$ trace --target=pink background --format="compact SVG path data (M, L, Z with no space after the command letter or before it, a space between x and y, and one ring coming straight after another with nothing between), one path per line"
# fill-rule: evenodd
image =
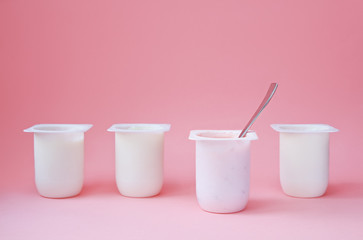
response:
M0 0L0 201L0 239L191 239L252 238L321 239L363 239L363 201L362 121L363 113L363 6L362 1L324 1L320 0L298 1L279 0L275 1L222 1L200 0L110 1ZM194 142L187 140L191 129L241 129L260 103L271 81L278 82L279 88L274 98L253 127L260 139L252 144L251 191L248 207L240 213L224 215L207 213L199 208L195 195ZM34 181L33 137L21 130L38 123L91 123L95 126L86 134L85 149L85 179L83 191L78 197L58 200L42 198L36 193ZM327 123L341 130L331 135L330 184L326 196L315 199L298 199L285 196L279 186L278 134L269 127L270 123ZM135 123L172 123L172 130L166 135L165 150L165 183L162 193L155 198L137 199L123 197L118 193L114 178L114 135L105 131L112 123Z

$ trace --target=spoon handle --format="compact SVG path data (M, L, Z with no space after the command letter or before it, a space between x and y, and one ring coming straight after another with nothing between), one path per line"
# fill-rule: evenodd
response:
M266 95L258 108L243 130L242 131L239 136L239 138L244 137L247 133L249 129L253 124L262 111L267 105L270 101L276 91L278 84L276 83L271 83L271 84L266 94Z

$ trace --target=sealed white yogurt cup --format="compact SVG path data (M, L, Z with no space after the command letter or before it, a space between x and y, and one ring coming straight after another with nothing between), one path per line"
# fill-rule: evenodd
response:
M237 138L242 130L194 130L190 132L189 140L196 140L196 192L198 203L203 210L216 213L231 213L243 210L247 205L249 194L250 170L250 142L258 139L256 133L252 131L248 132L245 138Z
M84 154L84 133L93 126L90 124L38 124L24 130L24 132L30 132L34 133L34 150L35 172L35 179L37 190L41 196L52 198L60 198L71 197L79 194L82 188L83 184Z
M107 130L115 133L116 181L119 192L124 196L133 197L150 197L156 195L161 191L163 183L164 140L164 133L170 130L170 124L114 124Z
M275 130L280 133L280 183L285 194L296 197L318 197L323 195L326 191L328 185L329 173L329 134L339 130L326 124L272 124L271 127Z

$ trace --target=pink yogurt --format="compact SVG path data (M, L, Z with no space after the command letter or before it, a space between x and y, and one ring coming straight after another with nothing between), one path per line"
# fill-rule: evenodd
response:
M231 213L243 210L247 204L249 195L250 163L250 141L258 139L255 132L249 132L245 138L238 138L239 130L196 130L191 131L189 139L196 141L196 193L199 205L205 211L217 213Z

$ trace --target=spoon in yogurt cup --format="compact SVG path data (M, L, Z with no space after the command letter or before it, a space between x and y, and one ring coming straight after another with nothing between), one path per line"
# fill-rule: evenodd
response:
M248 131L260 114L270 101L272 98L277 89L278 85L277 83L271 83L271 84L263 100L252 117L242 131L238 137L241 138L245 137Z

